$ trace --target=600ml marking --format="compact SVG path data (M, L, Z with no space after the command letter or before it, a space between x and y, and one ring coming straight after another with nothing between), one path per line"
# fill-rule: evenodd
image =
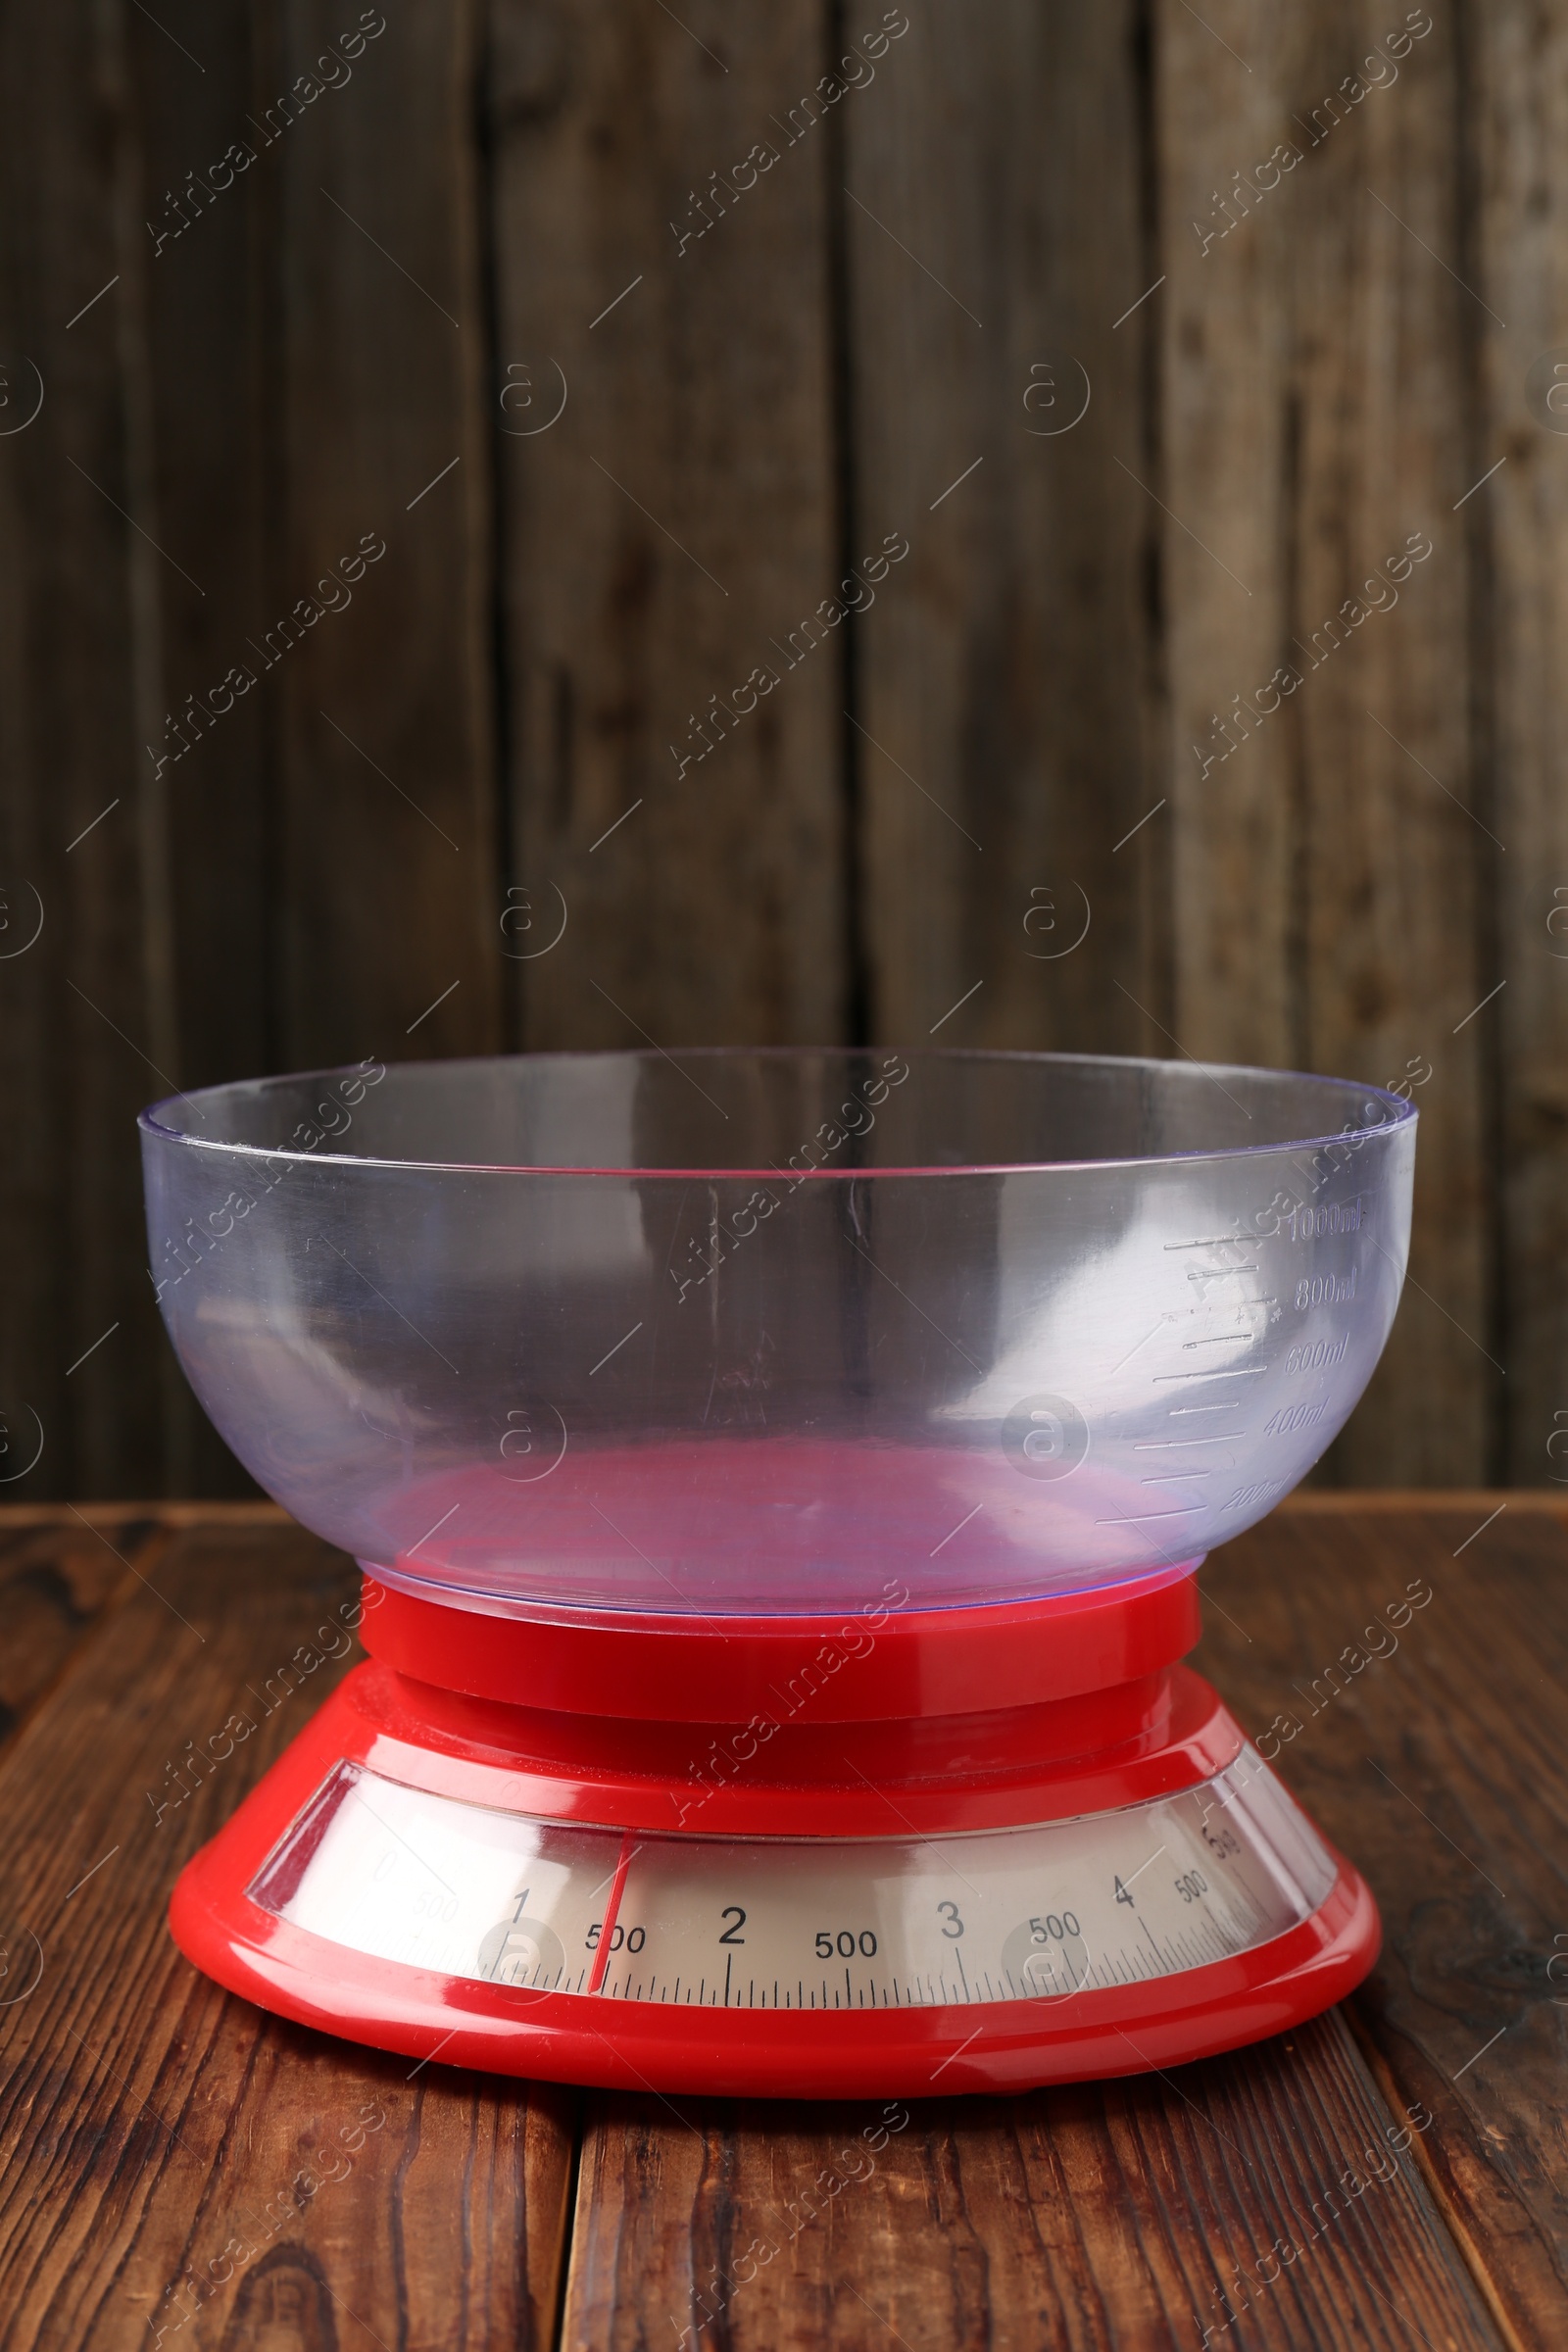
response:
M1308 1371L1331 1367L1343 1361L1347 1351L1348 1334L1345 1333L1336 1341L1325 1340L1293 1348L1288 1351L1285 1367L1286 1372Z

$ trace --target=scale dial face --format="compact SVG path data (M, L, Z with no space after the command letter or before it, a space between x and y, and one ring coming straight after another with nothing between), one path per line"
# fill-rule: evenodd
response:
M814 2011L1048 2001L1176 1974L1233 1957L1283 1934L1319 1908L1336 1879L1330 1850L1251 1747L1216 1777L1181 1794L1071 1820L966 1835L867 1839L677 1837L582 1827L494 1810L401 1784L355 1763L338 1766L296 1821L249 1889L259 1906L358 1954L530 1992L646 2003Z

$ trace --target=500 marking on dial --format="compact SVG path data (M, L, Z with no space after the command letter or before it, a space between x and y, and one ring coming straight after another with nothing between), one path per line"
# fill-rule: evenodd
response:
M251 1889L254 1900L301 1928L377 1958L532 1992L742 2009L841 2010L1046 1999L1155 1978L1225 1959L1284 1933L1319 1906L1336 1875L1328 1849L1250 1748L1214 1780L1180 1795L1066 1822L960 1836L872 1840L684 1838L586 1829L495 1811L410 1788L354 1765L339 1766L273 1855Z

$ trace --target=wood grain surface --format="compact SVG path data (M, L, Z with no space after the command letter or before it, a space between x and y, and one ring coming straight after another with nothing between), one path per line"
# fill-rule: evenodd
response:
M128 577L138 485L119 319L111 299L67 324L122 269L120 223L130 128L123 60L104 15L72 8L46 18L7 18L0 31L7 87L31 93L4 146L6 216L32 215L37 236L1 242L0 526L12 555L0 580L0 1083L15 1110L0 1166L0 1216L9 1235L6 1313L0 1320L0 1474L38 1493L132 1491L157 1484L173 1383L125 1378L128 1363L155 1364L156 1315L140 1267L133 1119L138 1105L163 1087L148 1059L170 1070L169 923L148 922L164 870L159 810L140 797L140 724L147 710L146 571ZM69 1367L116 1323L121 1331L73 1376Z
M1246 2052L1166 2074L1004 2099L833 2107L613 2097L416 2067L266 2018L198 1978L166 1936L170 1884L345 1667L345 1653L276 1701L276 1673L354 1592L349 1565L265 1507L63 1516L0 1511L0 1580L12 1722L0 1781L8 1836L0 1890L0 2343L26 2352L171 2344L263 2352L351 2347L735 2345L1172 2347L1441 2346L1441 2352L1553 2352L1568 2323L1558 2009L1568 1935L1560 1898L1568 1791L1560 1751L1568 1511L1544 1497L1303 1498L1208 1562L1203 1664L1328 1832L1366 1869L1385 1915L1386 1951L1363 1992L1320 2022ZM199 1779L189 1756L239 1708L256 1729Z
M1474 124L1473 203L1462 216L1462 250L1456 265L1507 327L1494 332L1491 318L1476 350L1475 474L1496 469L1467 509L1477 582L1477 788L1484 817L1504 842L1494 918L1496 972L1508 985L1498 1003L1490 1112L1498 1170L1501 1293L1494 1315L1511 1380L1532 1403L1507 1421L1508 1476L1537 1479L1543 1460L1568 1452L1568 1405L1559 1369L1568 1336L1568 1298L1556 1272L1568 1248L1568 992L1562 984L1568 935L1568 823L1559 758L1567 685L1560 651L1568 615L1568 447L1560 364L1568 364L1568 243L1563 234L1565 194L1554 169L1568 135L1567 25L1552 9L1478 9L1467 22L1465 53L1473 93L1464 115Z
M506 938L519 1036L529 1047L828 1040L847 1033L846 865L839 771L852 617L831 599L843 564L834 416L829 226L837 134L814 91L823 68L824 11L812 0L746 13L699 0L681 10L496 12L488 104L494 190L495 424L508 782L506 880L518 909Z
M1274 1518L1214 1557L1201 1580L1212 1598L1200 1659L1254 1736L1276 1725L1280 1771L1331 1836L1365 1871L1382 1906L1387 1942L1378 1969L1348 2011L1393 2099L1425 2102L1438 2120L1418 2147L1431 2183L1513 2341L1546 2345L1562 2332L1568 2286L1568 2224L1560 2082L1568 2012L1568 1917L1562 1861L1568 1850L1568 1778L1563 1769L1562 1691L1568 1667L1568 1528L1557 1511L1520 1511L1500 1494L1444 1513L1318 1512ZM1402 1630L1389 1615L1412 1586L1433 1594Z
M101 69L116 98L116 282L68 332L85 364L117 368L123 423L117 475L98 477L123 511L120 583L131 641L134 719L115 768L73 835L119 794L121 803L68 855L141 934L141 988L97 997L100 1026L122 1065L122 1099L158 1100L206 1072L266 1060L276 1037L269 974L275 736L260 693L233 694L232 665L263 674L248 639L266 629L276 481L270 441L274 410L270 365L277 344L268 162L221 189L217 168L232 141L268 153L249 116L271 62L268 32L257 17L191 18L146 43L137 10L122 6L98 13ZM226 1449L158 1349L150 1287L139 1284L121 1331L71 1376L66 1421L113 1427L136 1363L149 1366L168 1483L177 1492L242 1490ZM147 1262L134 1206L139 1155L133 1128L120 1120L76 1179L125 1190L131 1212L116 1239L132 1271ZM81 1273L100 1298L108 1288L94 1249ZM123 1492L121 1475L55 1492Z
M55 1515L40 1525L0 1526L0 1622L5 1627L0 1648L0 1746L11 1739L29 1711L40 1701L70 1661L83 1634L118 1597L127 1596L134 1584L143 1580L162 1546L163 1534L151 1517L125 1513L88 1523Z
M1483 1069L1496 1043L1473 1009L1500 976L1483 956L1482 914L1496 887L1497 847L1469 801L1469 592L1464 514L1451 511L1473 477L1463 359L1481 311L1444 267L1460 165L1452 134L1461 51L1452 17L1358 74L1374 28L1364 10L1346 4L1284 15L1239 4L1202 13L1166 0L1157 13L1168 270L1164 341L1175 876L1175 1036L1191 1054L1358 1072L1414 1093L1422 1110L1411 1289L1395 1337L1328 1473L1354 1485L1473 1480L1494 1456L1491 1415L1501 1410L1502 1370L1488 1343Z
M278 1011L290 1057L302 1066L492 1050L501 1043L501 899L495 876L497 795L487 637L490 612L490 447L481 413L488 365L471 103L479 33L477 7L462 0L438 12L367 10L385 26L352 63L353 80L324 90L253 168L275 175L275 249L293 258L281 288L274 430L287 525L274 546L269 622L290 614L301 634L259 679L277 715L279 787L274 851ZM320 0L295 0L279 12L279 87L329 51L343 11Z
M1240 2056L1168 2076L1017 2097L823 2111L604 2101L585 2139L566 2308L566 2343L617 2347L665 2340L872 2347L902 2340L917 2352L971 2344L1154 2347L1225 2338L1266 2346L1404 2346L1415 2327L1434 2340L1479 2347L1499 2341L1413 2161L1390 2150L1390 2114L1337 2017Z
M843 107L857 544L896 526L912 551L863 618L851 749L864 849L863 916L872 1033L948 1044L1169 1051L1155 1023L1168 1019L1157 924L1146 918L1163 894L1170 832L1158 815L1122 846L1165 788L1148 791L1152 646L1149 584L1161 516L1142 489L1151 312L1115 323L1152 279L1141 198L1138 13L1131 6L1014 5L919 12L876 65L877 79ZM845 28L864 43L884 17L872 0L857 0ZM1053 231L1071 213L1079 221L1070 242Z
M0 2341L79 2347L177 2344L264 2352L398 2342L471 2347L552 2341L572 2143L572 2093L418 2069L290 2028L223 1995L186 1967L168 1938L163 1914L173 1876L292 1735L348 1659L321 1665L316 1690L264 1706L280 1669L356 1589L349 1564L294 1530L234 1526L185 1529L79 1638L68 1678L22 1728L0 1767L0 1800L8 1825L3 1902L9 2006L1 2011ZM257 1727L201 1780L188 1761L240 1709ZM78 1552L75 1533L59 1538L63 1564Z

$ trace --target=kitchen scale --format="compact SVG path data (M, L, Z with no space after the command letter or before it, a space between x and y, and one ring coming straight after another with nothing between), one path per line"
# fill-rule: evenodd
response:
M295 2019L420 2059L626 2088L842 2097L996 2089L1171 2066L1291 2027L1346 1994L1374 1961L1380 1930L1368 1888L1291 1798L1209 1686L1180 1663L1198 1637L1197 1567L1296 1484L1345 1422L1388 1338L1406 1262L1416 1113L1392 1094L1292 1073L1067 1055L730 1051L543 1055L357 1068L209 1089L142 1115L153 1280L180 1362L216 1425L264 1488L365 1569L357 1666L175 1886L171 1925L186 1955L231 1990Z

